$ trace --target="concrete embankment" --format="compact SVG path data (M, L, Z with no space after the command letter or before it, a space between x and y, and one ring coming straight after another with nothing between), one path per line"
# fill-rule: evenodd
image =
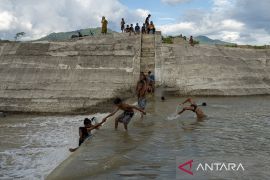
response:
M101 111L93 107L111 98L120 95L127 98L131 94L140 71L140 36L131 36L120 34L113 34L104 36L88 37L71 41L61 42L38 42L8 43L0 43L0 111L31 112L45 112L56 113L74 112Z
M167 45L161 44L156 47L156 72L158 83L164 86L176 88L179 94L184 95L216 95L227 96L250 95L263 95L270 94L270 49L259 50L255 49L231 48L219 46L213 46L201 45L192 47L186 43L181 44Z
M263 50L201 45L193 47L183 40L172 45L162 44L161 34L137 36L117 33L111 35L90 37L64 42L35 42L13 43L0 43L0 111L30 112L61 113L79 113L93 111L101 111L105 106L98 106L103 102L116 96L129 97L134 95L134 90L140 71L146 72L150 70L156 74L156 84L165 87L173 88L178 95L216 95L227 96L250 95L265 95L270 94L270 49Z

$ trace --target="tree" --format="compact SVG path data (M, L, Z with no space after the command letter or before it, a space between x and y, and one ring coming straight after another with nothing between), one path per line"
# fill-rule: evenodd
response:
M18 38L23 36L27 33L23 32L20 32L16 34L14 38L15 38L15 40L16 42Z

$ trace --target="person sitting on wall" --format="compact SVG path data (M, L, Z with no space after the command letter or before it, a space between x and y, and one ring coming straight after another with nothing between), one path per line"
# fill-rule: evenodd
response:
M125 29L125 33L130 33L130 28L128 24Z
M145 23L144 23L141 29L141 33L144 34L146 34L146 27Z
M138 23L136 23L135 30L135 34L140 34L140 27Z
M92 135L91 132L92 130L97 129L106 121L104 120L100 123L99 123L96 125L92 125L92 121L94 121L95 117L91 119L91 120L87 118L84 119L84 127L80 127L79 130L79 137L80 135L79 141L79 145L80 147L82 143L88 138ZM72 152L76 151L79 147L75 148L70 148L69 151Z
M150 35L151 34L155 34L155 27L153 23L153 21L151 21L148 27Z
M83 36L79 30L78 33L78 37L83 37Z
M129 34L130 36L132 32L133 33L135 34L135 31L132 23L130 26L130 32L129 30L130 34Z

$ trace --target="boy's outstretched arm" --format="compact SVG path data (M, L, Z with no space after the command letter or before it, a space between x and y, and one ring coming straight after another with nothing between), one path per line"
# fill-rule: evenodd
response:
M93 129L98 129L100 125L101 126L106 120L103 119L102 122L98 123L98 124L93 126L89 128L87 128L88 131L95 130Z
M120 108L116 108L112 113L106 116L103 120L104 121L108 120L106 119L108 118L114 115L115 115L115 114L119 109Z
M195 108L191 107L185 107L179 112L178 113L179 115L183 113L184 111L189 110L191 111Z
M179 104L182 105L188 102L191 104L192 104L192 100L193 99L190 98L186 99L183 103Z
M135 106L131 106L132 108L143 113L145 116L146 114L147 113L143 110Z

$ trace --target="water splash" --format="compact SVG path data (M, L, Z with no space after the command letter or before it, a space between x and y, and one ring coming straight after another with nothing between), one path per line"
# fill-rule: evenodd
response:
M171 121L174 120L178 119L180 116L178 113L180 110L181 106L179 105L177 105L176 108L175 112L169 116L168 115L167 120Z

